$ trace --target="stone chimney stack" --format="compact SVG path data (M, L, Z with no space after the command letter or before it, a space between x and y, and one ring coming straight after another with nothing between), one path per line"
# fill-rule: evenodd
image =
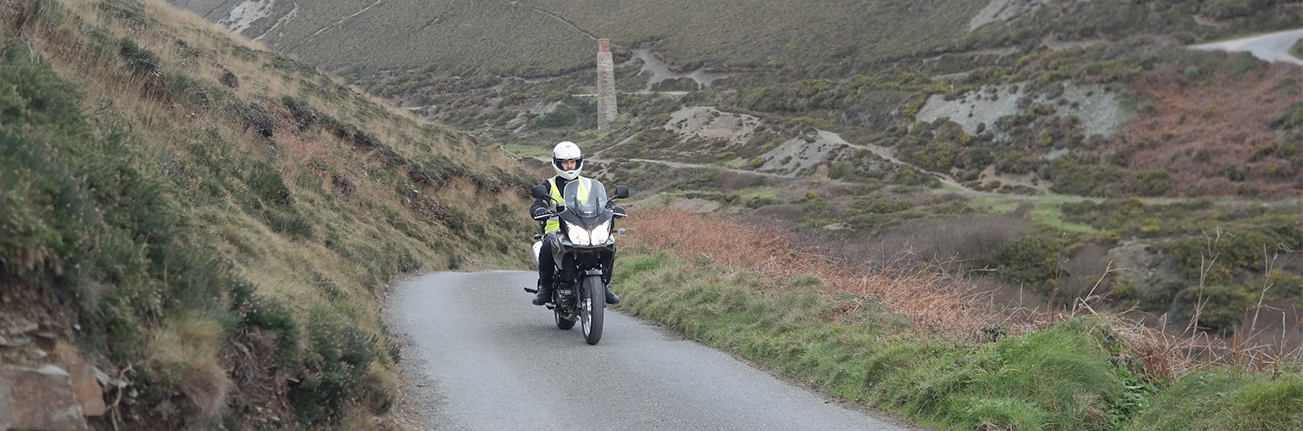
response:
M609 39L598 39L599 49L597 60L598 77L597 84L598 103L597 110L597 122L599 131L606 131L618 115L615 83L613 58L610 49Z

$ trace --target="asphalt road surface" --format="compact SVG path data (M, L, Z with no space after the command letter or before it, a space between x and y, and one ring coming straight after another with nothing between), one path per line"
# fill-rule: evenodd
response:
M1303 65L1303 60L1296 57L1289 53L1289 49L1303 37L1303 29L1285 31L1265 34L1247 38L1192 46L1193 49L1208 50L1221 50L1234 52L1245 51L1251 52L1254 56L1267 61L1277 61Z
M531 272L490 272L486 273L440 273L423 276L396 287L389 298L387 316L393 330L409 343L402 352L406 378L418 380L403 385L419 392L421 422L426 429L453 430L879 430L901 431L914 429L843 406L761 371L723 352L696 344L648 323L608 310L601 342L595 346L585 344L578 326L570 330L557 329L550 311L531 305L522 287L533 285L537 275Z

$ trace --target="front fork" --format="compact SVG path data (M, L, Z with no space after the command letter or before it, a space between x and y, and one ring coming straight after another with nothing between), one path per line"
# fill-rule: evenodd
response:
M584 300L591 297L589 292L584 290L584 280L593 277L597 277L602 280L601 287L604 290L600 293L604 299L607 284L606 277L601 270L592 269L584 271L584 275L575 279L574 281L558 286L554 290L554 299L553 303L560 307L561 311L573 314L578 312L582 307Z

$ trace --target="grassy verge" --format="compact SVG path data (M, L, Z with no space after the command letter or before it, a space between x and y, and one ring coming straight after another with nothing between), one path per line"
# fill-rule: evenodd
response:
M615 286L626 299L623 311L664 324L706 344L736 353L840 399L861 403L913 418L925 425L957 430L988 429L1051 430L1206 429L1259 430L1296 428L1303 424L1303 378L1288 374L1277 376L1216 370L1193 373L1171 384L1146 382L1134 354L1117 341L1120 337L1104 320L1076 319L1024 334L1006 336L995 328L968 342L952 341L920 332L897 312L872 299L846 294L829 294L820 277L804 273L781 279L764 278L749 270L719 265L705 257L689 260L645 247L626 247Z

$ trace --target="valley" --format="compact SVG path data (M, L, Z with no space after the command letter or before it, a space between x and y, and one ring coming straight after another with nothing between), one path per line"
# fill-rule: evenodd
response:
M0 429L363 429L498 428L533 417L538 429L596 422L608 408L630 427L782 428L783 409L789 398L836 428L914 426L953 430L1303 429L1303 45L1303 3L1293 0L938 0L692 1L504 0L21 0L0 9L0 414ZM521 291L534 280L529 251L536 225L526 216L529 186L553 174L551 150L559 141L573 141L584 151L583 175L632 189L610 287L623 297L603 345L587 346ZM610 39L619 116L598 124L597 39ZM592 381L556 372L575 358L604 358ZM694 391L694 383L735 381L746 375L745 391ZM693 410L692 416L668 417L663 406ZM566 399L531 403L545 393L567 393ZM667 346L654 358L635 346Z

